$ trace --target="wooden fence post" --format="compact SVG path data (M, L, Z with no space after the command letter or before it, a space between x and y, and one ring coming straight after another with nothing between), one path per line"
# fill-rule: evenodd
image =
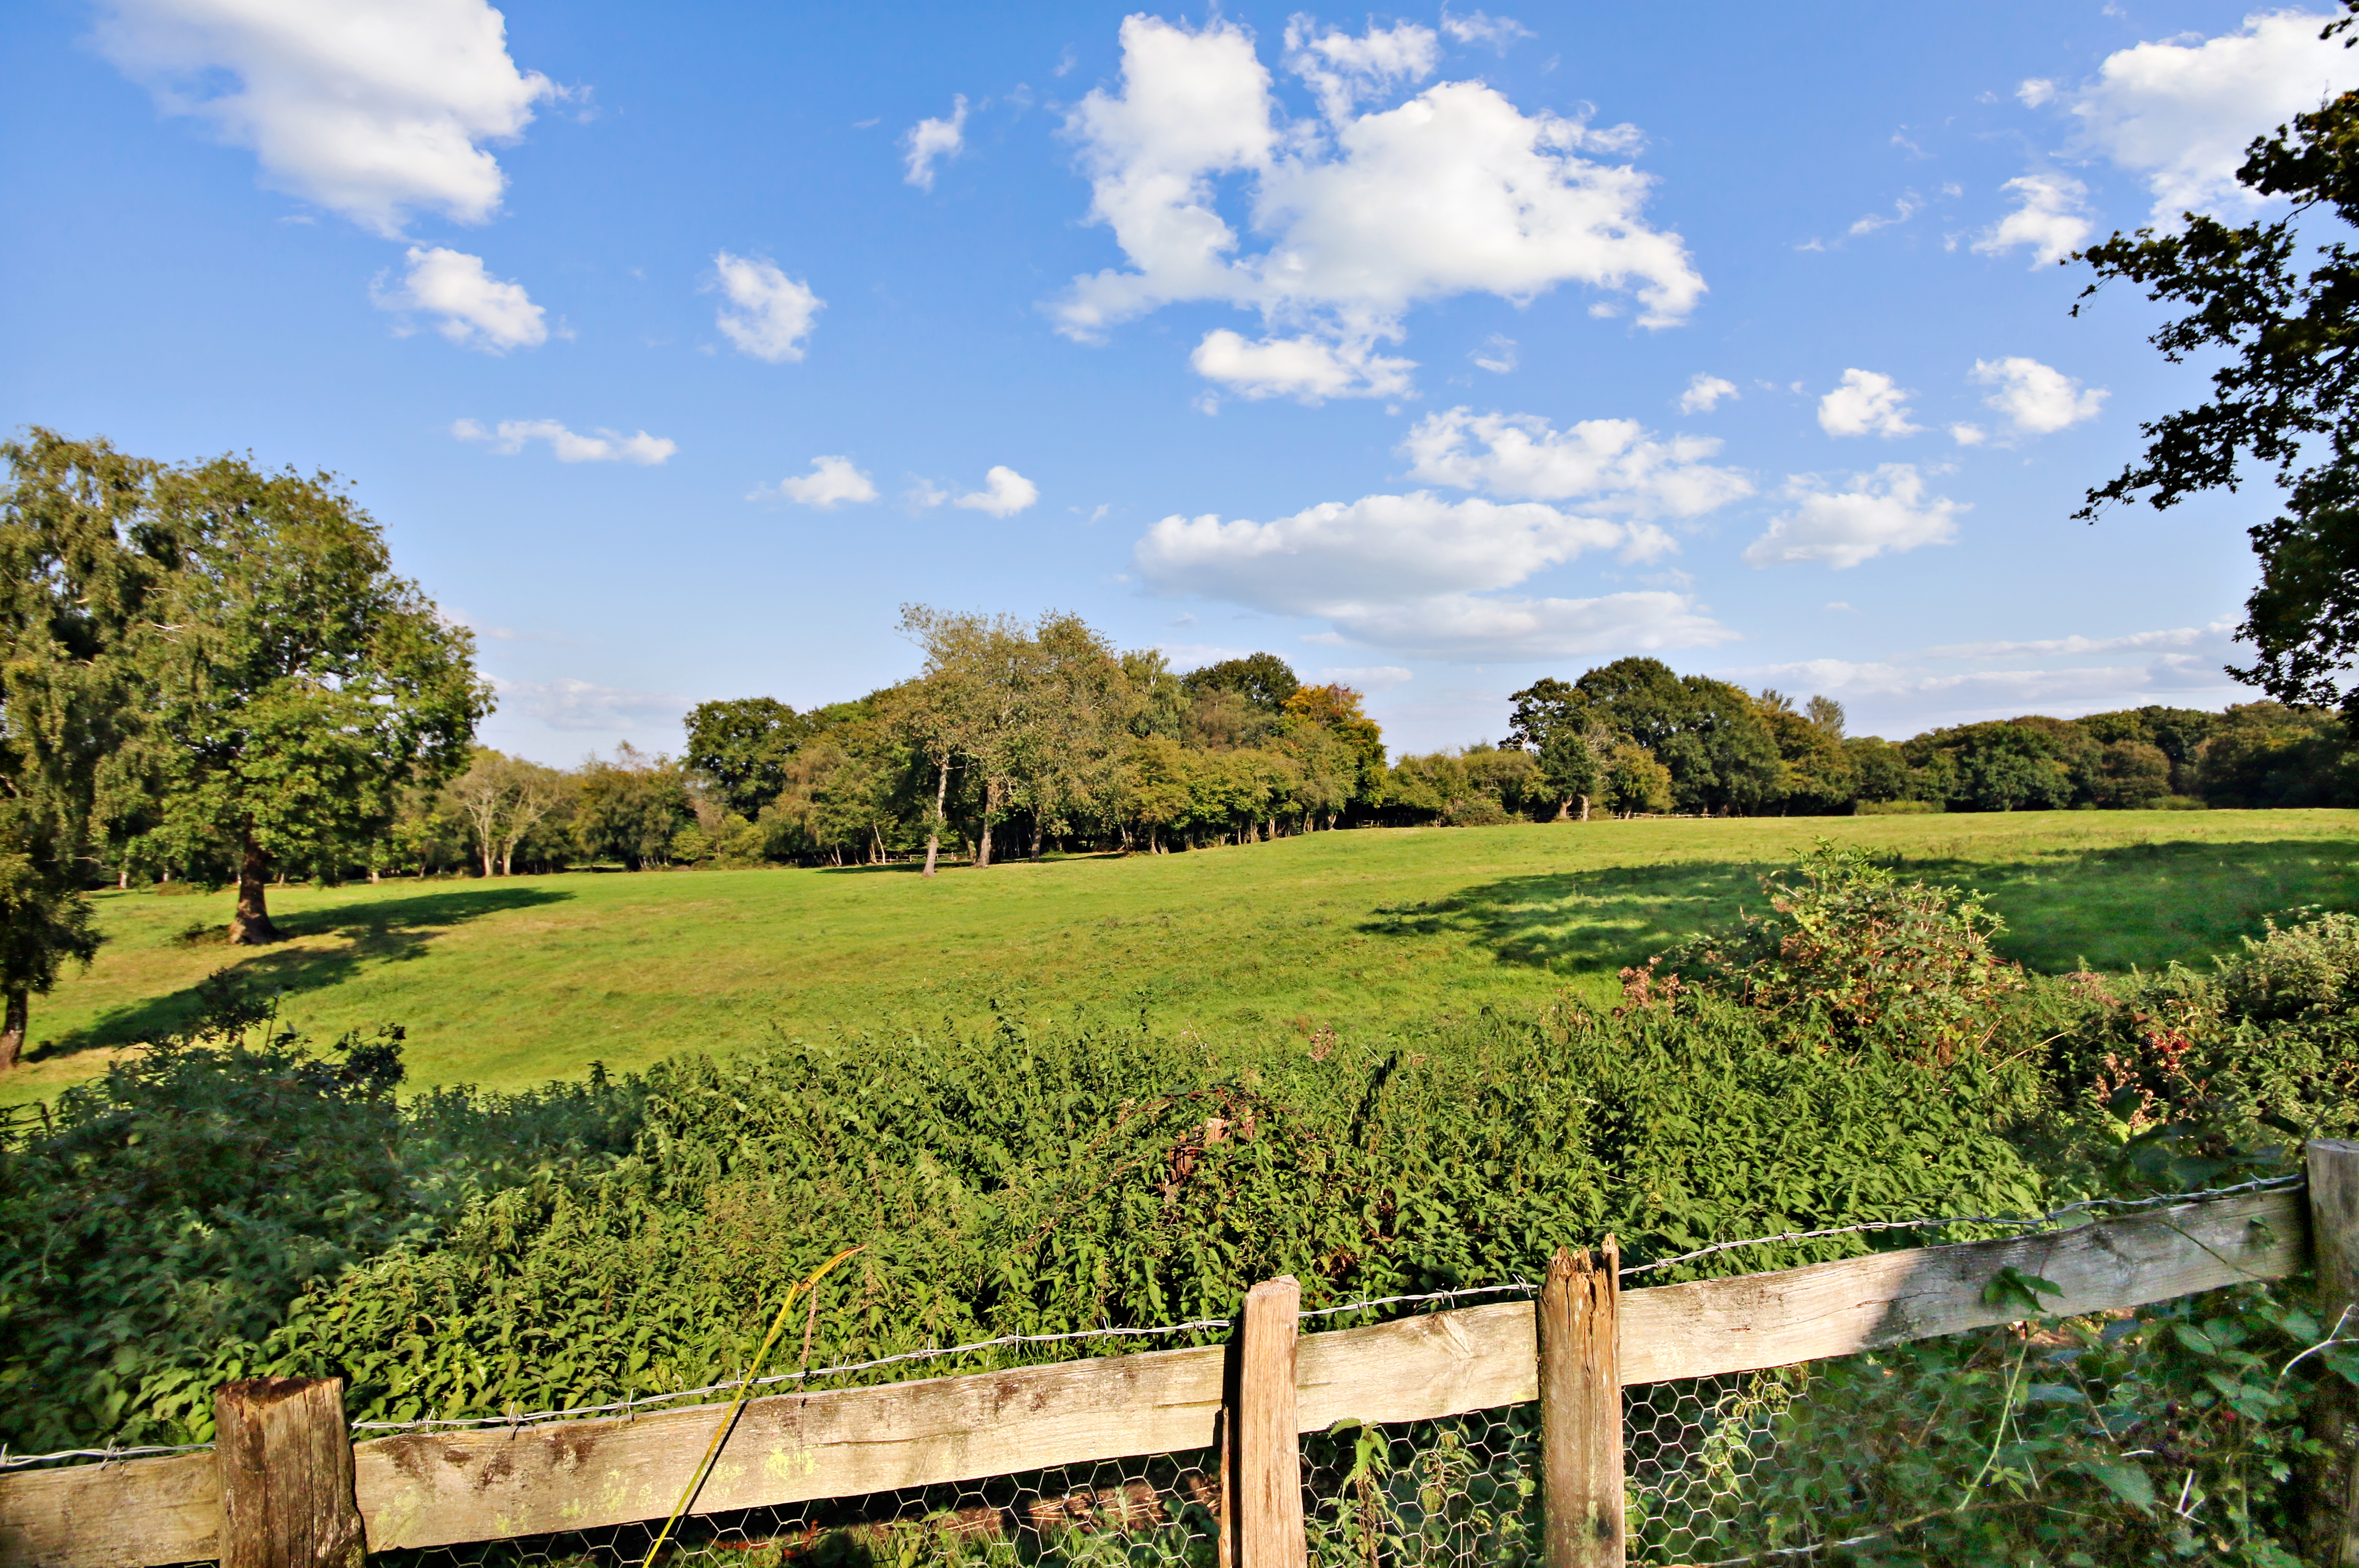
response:
M1245 1301L1241 1338L1229 1508L1236 1531L1234 1568L1307 1568L1307 1551L1301 1494L1295 1365L1300 1290L1295 1278L1288 1276L1253 1286Z
M2359 1337L2359 1142L2314 1139L2306 1148L2313 1258L2317 1273L2318 1306L2326 1332L2339 1338ZM2334 1568L2359 1568L2359 1396L2343 1378L2329 1375L2319 1379L2310 1432L2327 1443L2329 1452L2311 1470L2307 1487L2304 1528L2306 1556Z
M1585 1248L1576 1254L1560 1247L1549 1263L1538 1311L1538 1387L1542 1419L1542 1496L1546 1568L1622 1568L1625 1562L1623 1413L1618 1363L1618 1242L1610 1235L1603 1243L1602 1268Z
M264 1378L231 1383L219 1389L215 1401L215 1452L223 1514L218 1552L221 1568L362 1568L365 1555L363 1521L355 1502L353 1452L343 1408L342 1378Z

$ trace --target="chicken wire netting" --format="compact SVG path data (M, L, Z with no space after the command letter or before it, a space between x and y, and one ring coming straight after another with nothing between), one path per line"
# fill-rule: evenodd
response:
M937 1564L1065 1564L1133 1568L1219 1568L1222 1507L1218 1450L1073 1465L1023 1475L684 1519L658 1558L668 1568L724 1563L745 1568L931 1568ZM1456 1568L1536 1563L1542 1559L1539 1406L1524 1403L1442 1419L1388 1424L1343 1423L1301 1439L1305 1531L1312 1568ZM1815 1459L1785 1441L1807 1401L1810 1368L1636 1387L1625 1393L1626 1508L1631 1563L1668 1564L1743 1560L1827 1538L1796 1501L1818 1489L1794 1473L1817 1474ZM644 1561L657 1532L653 1522L559 1536L377 1554L371 1563L420 1568L614 1568Z

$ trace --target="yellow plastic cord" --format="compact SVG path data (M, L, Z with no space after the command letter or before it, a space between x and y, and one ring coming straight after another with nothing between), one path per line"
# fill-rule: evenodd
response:
M842 1250L791 1288L740 1388L673 1510L643 1563L642 1568L652 1568L658 1554L707 1476L725 1437L734 1428L739 1413L787 1322L794 1304L806 1294L814 1291L819 1282L837 1266L865 1248L864 1244Z

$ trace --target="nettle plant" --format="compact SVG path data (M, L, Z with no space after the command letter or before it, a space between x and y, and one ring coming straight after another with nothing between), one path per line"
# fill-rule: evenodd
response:
M1992 1037L2003 1000L2027 986L2020 967L1996 955L1990 943L2005 926L1979 894L1902 878L1862 849L1822 839L1794 867L1761 877L1770 911L1746 917L1734 931L1695 938L1621 975L1629 1006L1674 1005L1684 991L1717 996L1775 1017L1790 1038L1846 1049L1881 1047L1940 1066L1976 1051Z

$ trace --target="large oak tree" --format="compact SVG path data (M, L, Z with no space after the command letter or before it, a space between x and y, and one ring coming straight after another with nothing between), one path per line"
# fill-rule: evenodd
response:
M444 620L416 584L395 574L382 532L331 475L258 472L246 462L226 458L159 475L154 491L158 517L187 546L186 560L161 585L160 629L144 649L148 707L139 757L152 801L136 846L147 857L229 872L238 886L231 942L276 941L265 888L277 872L330 873L357 857L390 825L404 785L446 779L467 765L474 725L490 706L490 691L474 674L471 633Z

